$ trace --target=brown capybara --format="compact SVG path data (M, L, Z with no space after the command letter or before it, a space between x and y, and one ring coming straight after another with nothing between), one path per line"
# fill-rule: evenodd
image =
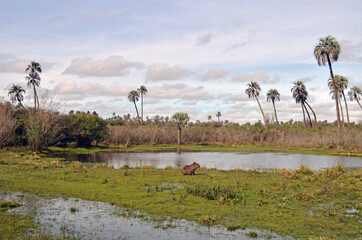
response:
M193 164L189 165L185 165L182 169L182 174L185 175L195 175L195 172L197 168L200 168L200 165L198 163L194 162Z

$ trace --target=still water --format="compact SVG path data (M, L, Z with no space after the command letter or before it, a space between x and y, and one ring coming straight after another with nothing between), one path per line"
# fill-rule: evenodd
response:
M196 223L180 219L171 219L159 222L154 222L148 219L150 216L138 212L138 217L126 216L129 210L123 209L107 203L101 202L90 201L74 198L60 198L46 199L30 194L25 194L8 192L4 193L0 193L0 200L10 201L11 200L19 203L23 206L7 211L11 214L13 212L23 215L33 216L35 221L41 225L41 232L46 235L57 237L61 239L91 239L97 240L101 239L110 240L122 239L133 240L146 240L150 239L165 240L173 240L196 239L202 240L217 239L225 239L229 240L238 239L252 240L247 234L252 231L258 233L258 239L265 239L269 236L276 240L280 240L284 239L289 240L294 238L286 237L282 237L274 233L253 228L244 230L228 231L225 227L217 226L208 227L200 225Z
M231 153L209 152L184 152L180 153L174 152L159 152L155 153L151 152L136 153L124 152L99 152L92 154L63 154L54 156L64 158L69 161L76 161L96 163L105 163L109 166L113 166L117 169L125 165L129 165L131 167L151 165L157 168L164 168L168 166L178 167L197 162L203 167L224 170L242 169L246 170L255 169L276 169L283 168L294 169L298 168L302 165L313 170L319 170L333 167L339 164L346 168L362 168L362 158L341 156L326 156L295 154L290 154L269 152L265 153Z

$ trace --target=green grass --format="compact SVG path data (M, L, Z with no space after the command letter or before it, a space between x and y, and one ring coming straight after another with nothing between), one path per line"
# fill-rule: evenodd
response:
M39 159L33 154L23 155L7 151L0 151L0 190L34 193L44 197L60 196L81 198L87 200L107 202L121 207L142 211L155 216L187 219L206 225L220 224L232 230L249 227L272 231L280 235L306 239L319 236L340 239L354 239L361 238L360 226L362 205L361 191L362 187L362 171L348 173L344 168L339 167L320 172L314 172L304 167L294 171L282 170L273 173L253 171L226 171L202 169L198 169L195 176L182 176L180 168L158 169L115 169L97 165L77 163L70 164L50 158ZM359 209L359 213L352 216L346 214L349 209Z

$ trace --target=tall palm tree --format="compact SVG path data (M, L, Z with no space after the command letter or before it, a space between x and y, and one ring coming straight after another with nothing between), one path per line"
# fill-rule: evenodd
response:
M143 95L147 95L146 94L148 91L146 87L142 85L141 85L139 89L136 90L140 93L141 99L141 119L143 125Z
M246 86L248 87L245 91L249 98L255 98L258 104L264 120L265 127L267 127L267 124L265 116L261 106L258 99L259 93L262 90L257 82L252 82L252 81Z
M350 126L349 115L347 101L344 92L345 88L346 90L348 86L348 80L346 77L339 75L335 75L335 81L337 89L339 92L340 97L343 97L345 104L347 119L348 127ZM328 85L331 91L334 95L335 96L333 89L333 82L331 78L329 78ZM343 121L343 116L341 102L340 104L342 119Z
M189 117L187 113L175 113L171 118L171 119L176 121L176 125L178 130L178 144L181 145L181 133L182 129L187 123L189 119Z
M352 101L356 100L362 110L362 107L359 101L359 99L360 101L362 96L362 92L361 88L360 88L356 86L352 87L348 93L349 96L351 101Z
M302 81L297 81L293 83L294 85L292 89L291 90L293 97L296 101L296 103L300 103L302 108L303 114L304 125L306 128L305 112L306 112L309 118L309 122L311 127L312 127L310 116L308 110L305 105L306 101L308 97L308 93L304 84Z
M218 117L218 122L220 123L221 112L218 111L216 115L217 119Z
M332 80L333 87L335 96L336 109L337 115L338 127L340 130L341 126L340 119L340 115L338 103L338 93L334 75L333 76L332 63L333 61L337 61L340 53L340 48L339 44L335 38L329 35L323 38L320 38L319 42L316 46L314 50L314 54L316 59L319 66L328 64L330 72L330 76Z
M39 99L37 94L36 87L39 87L41 78L40 79L40 75L39 75L42 71L40 64L34 61L33 61L27 66L26 71L28 74L29 75L25 77L28 82L28 87L33 87L34 97L34 108L36 112L37 107L39 110Z
M348 86L348 79L345 77L340 75L336 75L335 78L336 83L338 88L342 95L345 102L346 112L347 117L348 127L350 126L349 114L347 102L344 92L345 88L346 90Z
M129 101L134 103L135 109L136 109L137 117L139 123L141 126L141 123L138 110L137 108L136 101L140 100L139 99L139 92L135 90L133 90L129 92L128 97Z
M277 126L278 125L278 121L277 114L275 106L275 101L280 101L280 96L279 92L275 89L270 89L267 94L267 101L269 102L271 101L273 105L276 121Z
M26 91L19 85L12 84L14 85L9 89L8 94L13 102L17 101L21 107L25 109L24 105L22 104L23 98L23 93L26 93Z

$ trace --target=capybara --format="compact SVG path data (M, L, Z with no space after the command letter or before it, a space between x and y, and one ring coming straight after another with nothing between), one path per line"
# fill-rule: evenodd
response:
M185 175L195 175L195 172L197 168L200 168L200 165L198 163L194 162L193 164L189 165L185 165L182 169L182 174Z

